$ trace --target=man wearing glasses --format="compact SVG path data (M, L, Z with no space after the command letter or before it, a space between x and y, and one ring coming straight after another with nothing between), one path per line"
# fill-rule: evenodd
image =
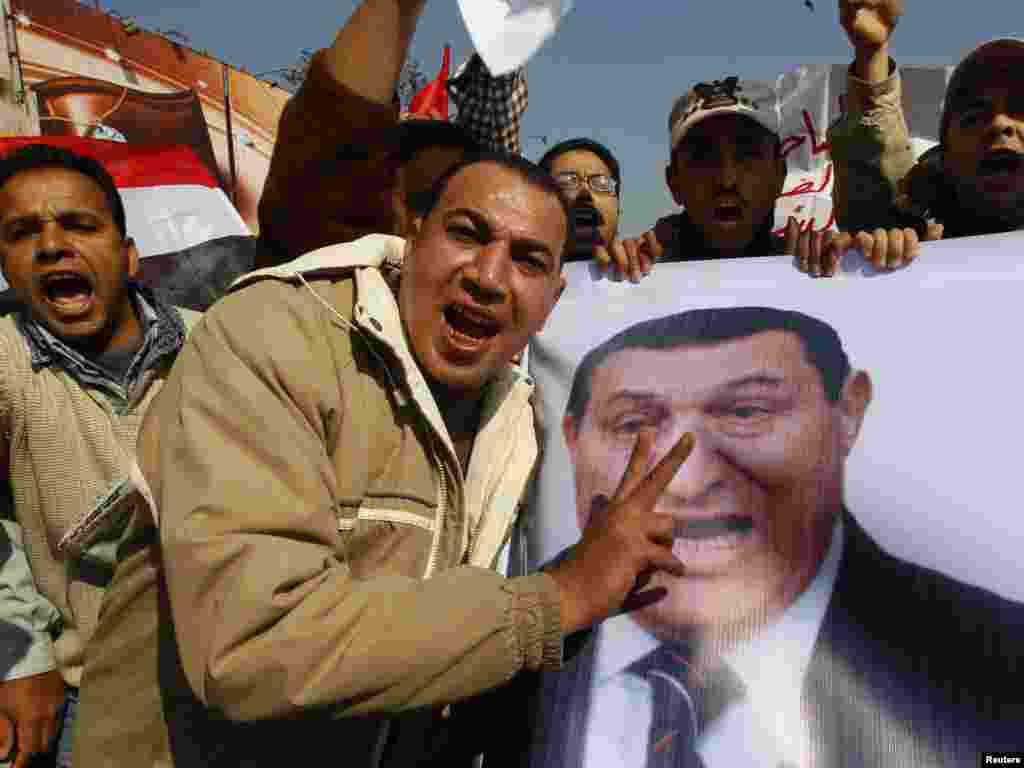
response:
M585 138L576 138L556 144L539 160L539 165L553 175L570 202L573 216L573 243L566 261L594 259L602 270L613 264L622 273L635 281L647 273L661 251L652 233L636 239L621 240L617 237L620 211L621 175L619 163L608 148L596 141Z

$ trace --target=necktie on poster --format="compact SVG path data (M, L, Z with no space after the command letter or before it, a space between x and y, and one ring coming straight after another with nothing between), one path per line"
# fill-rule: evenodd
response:
M459 0L459 7L468 32L474 46L493 76L502 76L522 66L556 30L561 19L571 11L574 0Z

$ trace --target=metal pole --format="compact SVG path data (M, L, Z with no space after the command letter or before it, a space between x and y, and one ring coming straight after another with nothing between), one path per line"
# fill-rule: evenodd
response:
M224 99L225 103L225 110L230 173L231 175L231 199L233 204L237 207L237 182L236 165L232 124L232 108L231 103L229 70L228 65L222 62Z
M8 39L9 57L12 68L12 80L17 91L21 96L21 104L27 115L31 116L31 111L21 63L17 28L17 24L8 0L3 0L2 5L5 22L4 32Z

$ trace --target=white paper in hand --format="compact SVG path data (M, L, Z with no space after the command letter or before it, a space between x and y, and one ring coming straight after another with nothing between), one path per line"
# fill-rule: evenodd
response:
M571 11L573 0L459 0L459 7L468 32L476 50L493 76L500 76L508 73L523 65L555 31L562 17Z

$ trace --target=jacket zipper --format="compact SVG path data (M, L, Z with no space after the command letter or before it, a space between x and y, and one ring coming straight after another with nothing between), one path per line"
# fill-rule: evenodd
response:
M429 579L435 571L440 552L440 545L442 533L444 529L444 523L447 512L448 496L447 475L443 463L440 459L431 441L430 452L438 471L438 498L435 531L424 577Z
M488 506L484 507L475 527L469 531L469 538L466 559L466 563L471 563L478 543L480 534L483 529Z

